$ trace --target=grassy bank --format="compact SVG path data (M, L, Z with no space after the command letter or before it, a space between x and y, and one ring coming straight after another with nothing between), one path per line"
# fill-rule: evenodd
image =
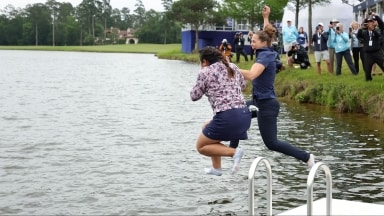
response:
M357 76L353 76L344 62L341 76L332 75L327 73L325 63L322 63L323 73L320 75L317 74L313 55L310 56L312 67L305 70L289 68L277 74L275 84L275 89L278 96L295 101L299 103L311 103L323 105L329 108L338 110L340 112L349 112L364 113L373 118L384 120L384 75L380 76L376 75L371 82L366 82L362 68ZM156 54L159 58L166 59L180 60L192 62L198 62L198 54L189 54L181 53L181 44L170 44L166 45L156 44L139 44L137 45L117 45L95 46L0 46L0 50L41 50L64 51L104 52L127 53L149 53ZM247 69L251 67L252 62L245 62L241 57L241 62L237 65L241 68ZM249 84L245 94L251 94L251 87ZM284 55L281 60L285 62Z
M373 81L369 82L364 81L366 80L360 63L360 71L357 76L353 76L343 59L342 75L338 76L330 74L326 71L326 65L323 61L321 66L323 70L321 75L317 75L316 64L314 61L314 56L310 55L312 67L304 70L301 69L289 68L280 72L276 77L275 86L276 94L280 97L287 99L293 100L299 103L310 103L322 105L331 109L335 109L340 112L364 113L373 118L384 120L384 75L378 75L373 77ZM198 62L198 54L184 54L174 49L173 51L164 53L159 53L157 57L162 58ZM249 69L254 62L245 62L241 56L241 61L238 65L240 68ZM244 93L251 95L251 85L250 84ZM283 62L287 62L283 54L281 57ZM381 70L377 66L377 71Z

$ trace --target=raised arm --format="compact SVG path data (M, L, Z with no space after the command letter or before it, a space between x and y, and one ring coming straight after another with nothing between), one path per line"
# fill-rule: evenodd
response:
M263 26L267 26L265 25L269 24L269 17L271 10L269 6L264 6L263 11L262 9L262 14L264 21L264 22Z

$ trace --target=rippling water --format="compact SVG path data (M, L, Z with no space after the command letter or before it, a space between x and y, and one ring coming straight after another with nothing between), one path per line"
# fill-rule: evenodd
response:
M241 143L246 152L239 175L230 176L231 159L223 158L224 175L220 177L206 176L202 169L210 165L210 160L196 152L194 143L203 122L211 118L211 111L206 99L196 102L190 102L189 92L197 76L198 65L176 61L160 60L152 55L96 53L17 51L0 51L0 57L3 68L0 75L0 215L10 214L27 215L60 215L64 214L83 215L242 215L248 213L248 183L247 178L249 166L257 156L267 157L271 162L273 173L273 209L275 214L306 203L306 180L308 172L304 164L292 158L267 150L260 139L256 120L252 124L248 140ZM283 102L279 122L279 136L315 154L318 159L329 165L333 176L334 198L361 201L384 204L384 173L383 124L359 115L340 115L316 106L305 106ZM265 177L262 166L256 179L256 212L265 213ZM315 190L316 197L324 196L323 176L319 174Z

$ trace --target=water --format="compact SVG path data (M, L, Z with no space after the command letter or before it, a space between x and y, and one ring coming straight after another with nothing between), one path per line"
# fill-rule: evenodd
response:
M277 213L306 203L305 189L308 171L303 163L284 155L266 150L261 140L256 121L252 123L248 140L241 143L246 152L239 175L229 175L232 160L223 157L224 176L220 177L208 176L202 173L203 168L210 165L210 160L195 151L195 141L202 124L213 116L206 98L196 102L190 102L189 92L195 81L199 66L179 61L159 60L154 55L31 51L0 51L1 68L0 77L0 214L30 215L243 215L248 213L248 168L257 156L267 157L271 162L273 173L273 214ZM333 176L334 198L384 204L383 131L383 124L360 115L341 115L317 106L305 106L283 102L279 121L279 137L315 154L318 159L329 165ZM265 176L262 166L256 177L256 213L265 213ZM315 185L315 198L323 197L325 190L323 177L320 172Z

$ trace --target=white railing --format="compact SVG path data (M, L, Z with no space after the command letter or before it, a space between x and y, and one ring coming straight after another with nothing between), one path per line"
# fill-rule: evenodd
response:
M255 215L254 208L254 176L257 168L260 163L263 162L267 170L267 215L272 215L272 172L271 167L269 162L266 158L262 157L257 157L253 162L250 168L248 177L249 185L249 214L251 215Z
M314 179L318 169L321 167L325 173L326 177L326 215L331 215L332 207L332 178L330 170L326 165L321 162L317 162L311 169L307 179L307 215L309 216L313 215L313 189Z

